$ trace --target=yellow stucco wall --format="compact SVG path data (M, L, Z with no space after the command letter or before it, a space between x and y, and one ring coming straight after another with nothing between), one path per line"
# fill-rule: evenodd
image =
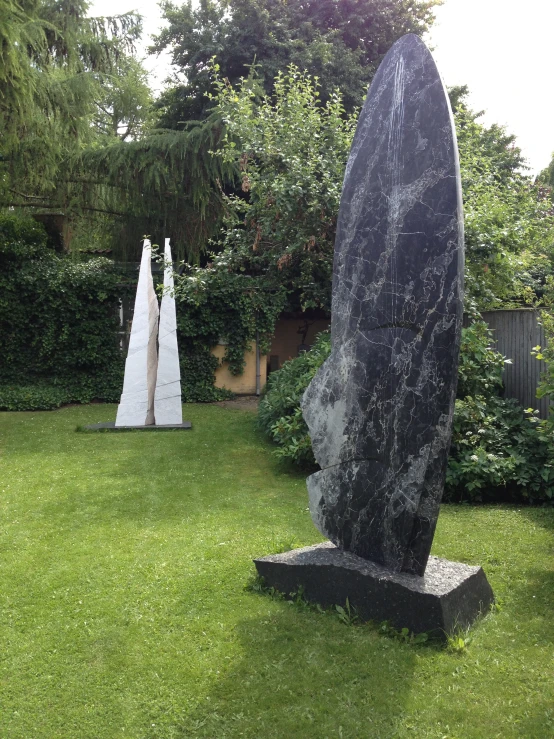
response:
M230 374L227 362L223 362L216 370L215 375L215 387L228 389L237 394L245 394L252 395L256 393L256 361L255 342L252 342L250 350L245 353L245 365L243 373L237 376ZM260 390L265 386L267 378L267 357L263 355L260 358ZM223 344L219 344L212 349L212 353L221 361L225 353L226 346Z

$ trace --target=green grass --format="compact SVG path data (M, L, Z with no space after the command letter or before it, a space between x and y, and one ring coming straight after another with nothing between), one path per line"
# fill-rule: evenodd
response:
M359 739L402 738L470 739L554 737L554 513L551 509L442 507L433 553L484 567L502 607L474 627L468 649L456 654L435 645L411 646L381 635L370 625L347 627L331 614L321 614L243 589L254 572L251 558L274 551L291 542L300 547L320 540L309 516L303 475L281 469L255 431L253 413L213 406L185 406L193 431L169 433L75 433L76 425L113 419L116 407L99 405L39 413L0 413L1 450L0 563L0 737L24 739L199 738Z

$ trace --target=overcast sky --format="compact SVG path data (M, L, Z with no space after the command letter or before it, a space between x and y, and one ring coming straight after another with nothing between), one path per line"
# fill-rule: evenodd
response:
M554 108L552 35L554 27L554 0L461 0L445 0L444 5L436 10L437 22L428 39L438 65L447 85L467 84L470 89L470 104L476 109L486 111L484 122L503 124L514 134L534 174L546 167L554 150ZM144 16L145 35L157 32L162 24L158 4L144 0L93 0L90 12L95 15L113 15L135 9ZM153 83L158 90L169 71L168 58L151 58L146 61L147 68L153 72Z

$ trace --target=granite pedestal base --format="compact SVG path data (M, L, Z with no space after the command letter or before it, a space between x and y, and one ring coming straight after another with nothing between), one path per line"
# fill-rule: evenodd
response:
M115 422L111 422L88 425L83 427L84 430L91 431L117 431L115 432L132 430L149 431L157 431L178 430L191 429L192 425L191 422L185 421L183 423L170 425L157 425L153 424L144 426L115 426Z
M424 576L395 573L349 552L338 549L330 542L269 556L254 560L258 572L269 585L284 593L296 592L301 587L306 599L326 607L345 604L347 597L351 606L356 608L362 620L387 621L398 629L407 628L416 634L425 632L440 636L468 626L482 613L487 611L495 598L482 568L453 562L431 556Z

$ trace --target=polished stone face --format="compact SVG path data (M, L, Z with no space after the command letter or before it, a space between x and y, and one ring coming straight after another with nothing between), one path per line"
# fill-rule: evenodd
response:
M154 394L156 385L157 365L157 342L159 309L151 272L151 242L145 239L142 253L128 353L126 360L123 390L116 418L115 427L154 425Z
M182 413L180 371L177 337L176 307L173 292L174 285L172 259L170 244L170 239L165 239L164 258L165 267L164 272L164 290L160 310L158 344L158 364L154 403L155 425L178 425L182 423Z
M443 489L451 430L462 317L463 223L460 180L453 120L444 86L429 51L417 36L409 35L399 40L388 53L375 76L360 117L346 172L338 221L334 266L332 312L332 352L307 389L303 401L303 415L309 427L314 453L321 470L307 479L312 518L320 531L339 547L398 572L424 574L433 536Z

